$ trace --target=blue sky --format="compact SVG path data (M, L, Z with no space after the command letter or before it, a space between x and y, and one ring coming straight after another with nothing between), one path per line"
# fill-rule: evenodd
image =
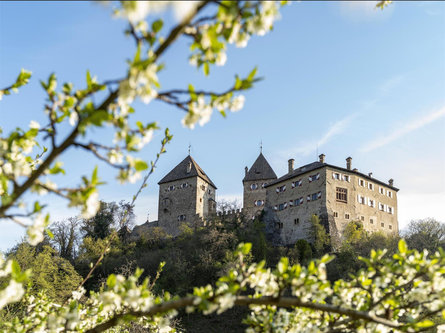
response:
M144 223L149 212L151 221L157 217L157 181L186 156L188 145L192 144L192 155L217 186L219 199L241 198L244 167L252 165L259 152L259 142L263 142L263 152L279 176L286 172L288 158L294 158L297 165L309 163L317 159L317 152L326 154L327 163L344 166L346 157L353 156L353 166L384 181L393 178L399 190L399 222L402 229L411 219L433 217L445 222L445 2L396 2L383 11L374 10L371 2L304 2L294 3L282 10L282 19L276 22L274 31L263 37L252 37L247 48L228 47L228 63L223 67L212 68L211 77L206 77L188 64L188 40L182 39L162 58L168 67L160 75L162 89L184 88L191 82L197 87L222 90L231 85L235 74L246 75L255 65L264 80L246 94L245 108L224 118L215 113L207 125L190 130L182 127L180 120L185 115L180 111L156 102L147 105L134 103L140 118L146 121L157 120L162 127L169 127L175 136L149 184L136 204L137 222ZM32 82L15 95L3 99L0 103L0 125L6 133L16 126L28 126L30 119L44 123L43 106L45 96L38 81L55 71L60 81L69 81L80 87L84 83L86 68L102 80L122 77L126 69L125 62L134 52L134 43L122 33L126 22L111 17L109 8L91 2L0 2L0 87L12 82L22 67L34 72ZM83 152L72 149L61 158L67 169L67 176L59 179L60 186L77 184L80 175L89 174L97 163L101 177L108 183L99 190L103 200L129 200L137 189L137 184L118 185L114 179L115 172ZM0 236L0 251L9 248L24 234L24 230L7 221ZM50 211L55 220L77 214L76 210L66 208L65 203L49 196L45 200L52 203ZM157 150L162 133L158 133L140 155L150 160ZM171 13L166 13L167 24L174 22ZM94 135L107 135L99 130Z

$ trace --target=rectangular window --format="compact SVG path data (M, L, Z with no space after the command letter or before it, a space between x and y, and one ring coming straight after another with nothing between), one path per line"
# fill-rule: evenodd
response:
M340 174L338 173L333 173L333 179L340 180Z
M374 221L371 217L370 222L371 225L372 223L373 225Z
M365 217L363 216L361 216L361 221L364 221L365 219Z
M347 189L338 187L336 189L336 200L340 202L344 202L347 203Z
M393 208L389 206L387 208L387 212L391 214L393 214Z
M186 215L179 215L178 217L178 221L186 221Z
M349 182L350 182L350 176L348 175L343 175L343 180Z
M359 181L359 186L365 187L365 181L363 179L359 179L358 183Z
M284 210L285 207L284 202L283 204L279 204L278 209L279 211Z
M360 204L366 204L366 198L360 195L358 195L358 199L357 199Z
M379 210L381 211L385 211L385 205L381 203L379 203Z
M294 219L294 225L300 224L299 223L299 218L295 218L297 219Z
M388 226L391 231L392 229L392 225L390 225Z
M313 194L312 195L312 201L317 200L318 199L318 195L319 194L315 193Z
M368 205L371 207L375 207L375 201L373 199L369 199L368 201Z
M381 227L384 227L384 222L381 222Z
M374 184L370 183L368 183L368 189L373 191L374 189Z
M350 219L350 214L349 213L345 213L345 219Z
M279 193L284 192L286 189L286 185L282 185L282 186L276 188L276 192Z
M338 212L334 212L333 215L334 217L338 217Z
M385 194L385 191L383 187L379 187L379 193L381 194Z
M319 179L320 178L320 174L318 172L317 174L309 176L308 178L309 182L311 182Z
M387 189L387 193L388 197L392 198L392 192L388 190Z

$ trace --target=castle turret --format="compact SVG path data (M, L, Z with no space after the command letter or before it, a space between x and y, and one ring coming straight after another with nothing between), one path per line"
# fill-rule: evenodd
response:
M244 213L247 218L252 218L263 210L266 198L266 191L265 187L268 182L277 179L275 172L267 161L261 152L258 157L249 170L246 168L245 176L243 180L243 186L244 190L243 195L243 209Z
M192 226L200 222L216 212L216 208L215 193L217 188L207 175L191 156L189 155L166 175L159 183L159 191L158 220L159 226L164 228L166 232L174 236L178 235L180 231L180 225L184 223Z

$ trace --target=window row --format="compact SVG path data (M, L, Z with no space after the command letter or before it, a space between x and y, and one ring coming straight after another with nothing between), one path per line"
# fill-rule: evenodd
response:
M250 189L252 190L256 190L259 189L259 185L255 183L254 183L250 185ZM266 183L262 183L261 186L261 188L266 188L264 187L268 184Z
M298 206L302 205L304 203L304 199L305 198L301 197L294 200L277 205L273 206L275 211L280 211L286 209L289 205L289 207ZM322 193L318 192L308 195L306 200L307 202L314 201L322 198Z
M375 185L372 183L368 181L366 185L366 181L362 179L358 179L358 185L362 187L366 187L370 190L374 191L375 189ZM385 190L385 188L381 186L379 186L379 193L383 195L385 195L391 198L393 197L393 195L392 191L389 190Z
M168 192L178 189L182 189L190 187L192 187L192 185L188 183L183 183L178 186L174 185L171 185L167 187L166 192Z
M357 194L357 202L364 205L367 205L374 208L376 207L376 201L373 199L365 197L359 194L358 196ZM380 211L383 211L392 214L394 214L394 208L390 206L379 202L379 206L378 207Z
M308 176L308 179L309 183L320 179L320 174L319 173L312 175ZM302 186L302 179L298 179L300 180L293 181L291 184L291 188L294 188ZM285 191L286 189L286 185L283 185L276 188L276 193L280 193Z
M351 182L350 181L351 179L349 175L343 174L341 174L337 172L333 172L332 174L332 178L336 180L343 181Z
M348 220L350 219L350 215L349 213L345 213L344 218ZM373 225L375 221L374 222L374 218L370 218L369 221L369 223ZM360 216L360 221L364 222L365 221L365 217L364 216ZM333 212L333 216L336 217L338 217L338 212ZM384 228L386 223L382 222L380 224L382 228ZM388 224L388 227L391 231L392 229L392 225L390 224Z

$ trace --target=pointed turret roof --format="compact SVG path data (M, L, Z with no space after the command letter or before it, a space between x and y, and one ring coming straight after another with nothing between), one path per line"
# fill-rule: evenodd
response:
M277 177L275 173L270 165L267 161L262 153L260 153L258 157L249 170L243 180L244 183L246 181L259 180L276 179Z
M216 187L214 184L202 169L190 155L189 155L174 168L163 178L157 183L160 184L188 178L195 177L199 177L201 178L211 185L216 189ZM187 173L189 164L191 165L190 171Z

